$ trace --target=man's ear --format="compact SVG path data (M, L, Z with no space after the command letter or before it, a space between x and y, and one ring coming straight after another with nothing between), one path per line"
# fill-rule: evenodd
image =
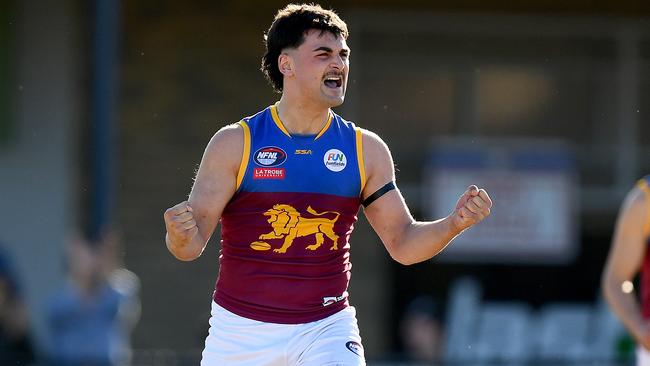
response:
M292 76L293 74L293 61L291 57L287 54L283 53L279 55L278 60L278 66L281 73L286 76Z

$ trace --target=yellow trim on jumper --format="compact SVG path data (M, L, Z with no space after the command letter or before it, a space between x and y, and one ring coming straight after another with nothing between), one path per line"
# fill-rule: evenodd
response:
M251 141L250 130L248 124L243 120L237 123L242 127L244 134L244 143L242 157L240 164L239 170L237 176L236 187L237 191L240 187L242 182L245 175L250 155Z
M363 142L362 144L363 135L362 131L359 127L355 127L356 142L356 146L357 158L360 176L361 187L360 192L360 196L365 188L366 181L365 166L363 154Z
M331 111L329 111L328 114L328 119L325 125L322 129L317 135L314 140L316 140L319 138L327 131L331 124L333 117L333 115Z
M270 107L271 111L272 118L277 127L286 135L291 138L291 135L283 124L280 118L277 109L277 105L279 102ZM315 140L319 138L327 131L331 124L333 118L333 114L330 110L328 113L328 118L323 128L319 132L314 139Z
M277 127L286 135L291 138L290 134L282 123L279 117L277 110L277 103L269 107L271 108L271 112L272 118Z
M645 223L643 228L643 232L646 237L650 237L650 188L648 185L647 181L644 179L640 179L637 184L637 187L644 192L645 196L647 210L646 223Z

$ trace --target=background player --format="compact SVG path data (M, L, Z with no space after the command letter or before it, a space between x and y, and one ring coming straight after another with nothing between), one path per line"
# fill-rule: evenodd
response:
M650 366L650 252L648 248L650 241L650 176L646 176L629 192L621 208L618 218L611 248L602 278L602 289L605 297L611 308L638 343L637 356L637 366ZM638 273L640 276L641 298L640 306L634 290L633 281Z

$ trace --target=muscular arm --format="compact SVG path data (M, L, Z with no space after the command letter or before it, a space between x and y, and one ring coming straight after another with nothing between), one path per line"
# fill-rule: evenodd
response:
M187 202L183 202L168 210L165 214L165 220L167 227L166 243L169 250L175 257L181 260L193 260L200 256L214 231L225 206L235 193L237 176L243 150L243 134L242 127L238 125L230 125L219 130L211 139L206 148Z
M623 282L628 281L632 282L640 269L646 246L643 230L644 226L648 219L648 204L641 189L635 188L628 195L620 211L617 222L612 245L603 274L601 285L604 296L611 308L637 341L650 350L650 329L642 317L640 308L635 293L631 287L627 291L623 291Z
M397 189L388 192L365 208L364 212L374 230L379 236L391 257L400 263L407 265L417 263L431 258L444 249L451 241L455 237L466 228L478 222L488 215L491 202L485 191L481 190L481 197L476 199L478 204L474 204L468 192L462 196L456 208L452 214L439 220L428 222L417 222L412 216L399 190ZM363 131L363 150L367 178L367 182L362 194L364 198L370 195L385 184L395 179L393 162L389 149L377 135L367 131ZM479 197L478 189L474 197Z

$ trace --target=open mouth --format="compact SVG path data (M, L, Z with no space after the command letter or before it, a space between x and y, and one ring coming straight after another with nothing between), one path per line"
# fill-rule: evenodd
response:
M340 88L342 85L342 77L340 76L329 76L324 79L324 83L327 87L332 88Z

